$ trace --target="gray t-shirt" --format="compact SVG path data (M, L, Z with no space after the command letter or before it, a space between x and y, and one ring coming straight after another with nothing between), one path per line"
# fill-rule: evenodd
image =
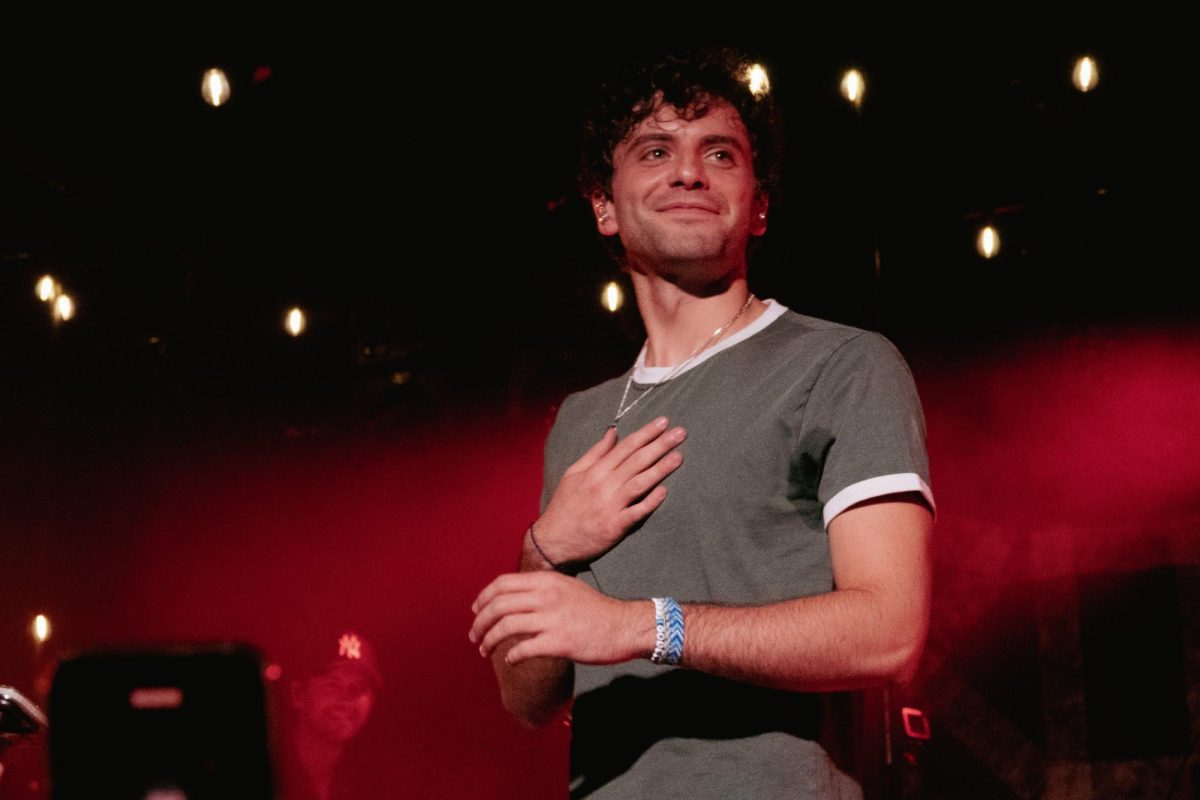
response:
M923 417L910 372L894 346L876 334L785 311L757 332L659 386L622 418L617 431L624 436L662 414L688 431L681 467L666 479L668 498L655 512L579 576L608 595L626 600L668 595L682 602L754 605L829 592L834 587L826 525L835 513L870 497L909 491L929 493ZM699 798L858 797L861 790L847 774L856 771L835 727L844 721L828 709L841 698L772 690L640 660L609 666L576 665L571 796L595 798ZM546 444L543 508L565 470L599 438L614 415L629 374L566 398ZM627 403L648 387L634 382Z

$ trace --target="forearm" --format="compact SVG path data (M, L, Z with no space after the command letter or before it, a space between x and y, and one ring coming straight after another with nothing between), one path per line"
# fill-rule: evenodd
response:
M530 727L537 727L551 722L560 715L572 698L574 671L573 663L569 659L553 657L540 657L513 664L507 663L506 656L509 650L521 640L514 638L504 642L492 653L491 660L498 682L504 707L523 724ZM519 572L535 572L551 568L532 546L528 531L523 542L519 565Z
M864 589L848 589L817 596L754 607L733 607L684 604L685 638L682 664L689 668L767 687L814 692L859 689L912 677L925 637L925 612L919 608L903 614L889 609L875 593Z
M827 691L859 688L911 678L924 643L930 606L931 578L928 553L933 518L923 505L905 500L865 502L839 515L829 527L831 559L836 591L759 606L683 605L682 666L746 682L796 691ZM497 662L503 683L508 664L549 656L590 664L609 664L650 656L655 648L655 610L649 600L625 601L605 596L578 580L541 569L532 573L500 576L479 594L471 637L486 655L504 647L503 661ZM527 549L525 566L537 565L536 553ZM543 690L535 695L540 701L551 696ZM531 680L520 685L533 693Z
M571 700L573 681L573 663L567 659L551 657L532 658L517 664L508 664L505 659L506 654L518 640L513 640L498 647L492 654L492 663L498 679L503 705L519 722L528 727L539 727L553 721L560 716Z
M757 684L800 691L828 691L863 688L887 682L908 680L914 674L926 635L931 601L931 572L928 554L933 519L923 504L902 496L865 503L836 517L829 529L834 576L837 591L758 607L685 606L684 666Z

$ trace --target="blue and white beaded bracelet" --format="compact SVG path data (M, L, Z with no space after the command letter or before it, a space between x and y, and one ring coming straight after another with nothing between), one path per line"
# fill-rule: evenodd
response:
M652 598L655 607L656 645L650 659L653 663L675 665L681 661L682 657L685 633L683 611L678 602L671 597L664 598Z

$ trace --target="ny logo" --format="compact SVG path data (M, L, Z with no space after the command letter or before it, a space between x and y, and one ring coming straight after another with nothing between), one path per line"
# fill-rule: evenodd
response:
M361 658L361 641L355 634L343 634L339 640L339 649L338 656L356 660Z

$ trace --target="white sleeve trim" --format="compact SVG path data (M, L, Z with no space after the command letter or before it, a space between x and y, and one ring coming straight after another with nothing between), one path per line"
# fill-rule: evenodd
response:
M824 523L827 529L833 518L849 508L863 501L887 495L917 491L923 495L936 517L936 508L931 488L917 473L908 472L875 477L854 483L840 491L825 504L823 513Z

